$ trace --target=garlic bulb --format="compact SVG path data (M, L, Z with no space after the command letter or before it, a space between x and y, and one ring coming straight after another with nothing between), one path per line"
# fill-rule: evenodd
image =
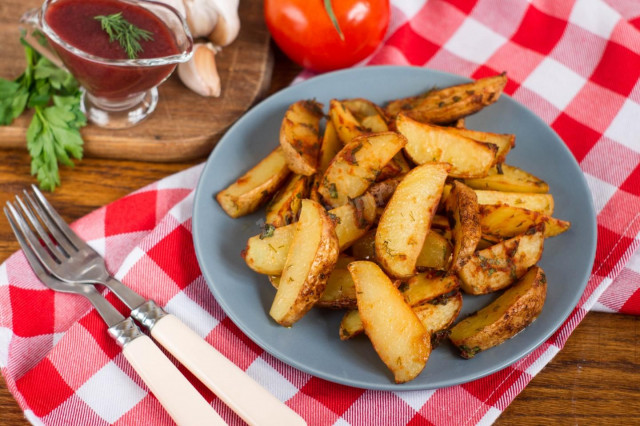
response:
M186 21L187 13L186 8L184 4L183 0L155 0L159 2L170 6L177 10L181 17L185 19Z
M186 15L189 28L194 38L203 37L207 37L215 28L218 22L218 12L212 0L183 0L187 11Z
M218 14L217 23L208 36L211 41L217 45L222 46L227 46L237 38L240 28L240 22L238 12L239 0L207 0L212 3Z
M179 64L177 69L178 75L182 82L190 89L201 96L214 97L218 97L221 92L221 84L219 74L218 74L215 60L216 48L210 43L195 43L193 49L194 53L192 58L188 62Z

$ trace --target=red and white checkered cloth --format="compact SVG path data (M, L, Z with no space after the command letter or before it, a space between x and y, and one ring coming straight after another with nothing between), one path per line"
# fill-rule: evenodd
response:
M214 300L198 268L191 239L192 194L202 167L198 166L162 180L98 210L74 223L74 228L106 257L110 270L133 289L163 305L313 425L488 424L495 420L532 378L555 356L584 315L592 308L640 315L640 253L633 254L640 242L640 3L636 0L515 0L507 2L496 0L394 0L391 27L384 45L367 62L373 64L407 64L429 67L476 78L507 71L510 81L505 91L537 113L562 137L582 167L593 195L598 221L598 243L595 263L585 293L565 324L544 344L528 356L498 373L463 385L432 391L391 392L367 391L330 383L293 369L264 352L237 329ZM0 368L9 388L33 424L171 424L169 417L126 362L119 348L107 335L104 323L84 298L47 291L34 276L21 253L14 254L0 268ZM202 386L198 387L231 425L241 421ZM107 297L126 312L110 293Z

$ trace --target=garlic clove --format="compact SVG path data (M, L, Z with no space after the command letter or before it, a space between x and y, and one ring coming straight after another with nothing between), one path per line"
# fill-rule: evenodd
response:
M188 25L193 37L195 38L202 37L206 37L213 31L217 24L218 20L218 12L212 0L184 0L184 5L186 9L186 16Z
M238 14L238 8L239 4L238 0L210 0L217 11L218 15L217 23L208 37L214 44L221 46L227 46L237 38L240 28L240 22Z
M182 82L190 89L201 96L210 97L216 97L220 96L221 90L221 84L220 77L217 71L215 58L216 50L214 46L210 43L195 43L193 49L194 53L192 58L188 62L179 64L177 69L178 75Z

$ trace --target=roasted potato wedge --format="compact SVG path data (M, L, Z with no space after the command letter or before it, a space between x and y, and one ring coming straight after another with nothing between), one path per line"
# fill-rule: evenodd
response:
M348 108L341 102L335 99L330 100L329 116L336 130L337 134L343 145L350 143L356 137L369 133L360 123Z
M337 264L330 275L323 293L319 300L317 301L315 306L324 308L337 309L357 309L357 305L355 287L353 280L350 273L347 268L348 264L356 260L353 257L341 254L338 259Z
M331 121L336 129L343 144L349 143L356 137L372 133L388 132L389 130L384 113L378 106L367 100L359 98L340 101L332 100L330 106L330 113ZM390 178L409 171L409 165L400 152L383 167L377 179L378 181Z
M493 144L497 146L497 150L495 162L498 163L504 163L507 155L515 145L515 135L511 134L501 134L472 130L463 128L453 127L451 131L458 134L480 142Z
M430 230L426 237L421 251L416 262L416 269L420 271L428 268L438 270L447 270L452 252L452 247L448 240L436 232ZM375 239L376 229L372 229L352 244L351 249L352 255L358 260L370 260L375 261L376 257L375 250Z
M437 228L442 230L446 229L450 229L449 221L448 221L447 217L442 215L437 214L433 216L432 223L432 228ZM442 202L444 200L441 200L441 204Z
M439 338L442 336L433 336L433 334L438 332L449 326L457 317L462 306L462 297L459 291L453 289L447 294L437 291L430 291L431 299L425 300L428 290L424 289L424 294L419 296L417 294L420 290L416 287L416 292L413 301L423 303L411 307L426 328L429 334L432 334L432 343L435 337ZM357 335L361 334L364 330L362 321L358 310L350 310L344 316L341 322L339 333L341 340L347 340ZM451 280L441 282L444 284L449 284L455 281L455 276L451 276ZM406 292L407 286L400 286L400 290L404 288L405 300L407 300L405 292ZM448 287L440 285L438 288L442 290Z
M479 219L477 197L473 190L459 181L454 181L452 185L452 189L445 206L452 233L453 246L452 270L456 271L463 267L473 254L482 235Z
M385 207L400 182L404 179L404 175L400 175L383 181L376 182L369 187L368 192L374 196L376 203L377 207Z
M430 230L426 237L421 250L416 261L416 271L422 271L428 268L439 270L447 270L449 266L452 252L452 248L449 240L433 230Z
M497 165L490 169L488 175L482 178L467 179L463 180L466 185L474 189L485 190L491 190L507 192L542 193L546 193L550 190L547 183L535 176L519 168L505 164L502 164L499 169Z
M319 124L320 120L323 116L322 105L312 100L299 101L290 106L286 112L280 130L280 145L286 158L287 164L290 170L298 174L309 176L315 173L317 168L320 144L319 129Z
M357 309L355 286L350 273L347 268L348 264L355 260L353 257L340 254L337 262L327 281L325 289L321 296L315 304L316 307L334 309ZM272 285L277 289L280 282L280 276L269 275L268 278Z
M342 104L347 108L366 131L376 133L389 131L389 123L384 110L374 103L366 99L360 98L355 98L353 99L347 99L342 101Z
M449 337L452 343L460 349L462 358L471 358L479 352L498 345L520 332L536 319L542 310L545 302L547 285L545 273L540 267L534 266L513 286L507 290L492 303L453 326Z
M430 341L430 336L414 312L406 303L398 290L375 262L365 261L355 261L348 266L355 283L358 308L365 332L379 356L392 372L396 383L403 383L414 379L423 369L429 357L431 348Z
M443 124L452 122L479 111L486 106L496 102L499 98L507 82L506 73L500 75L484 78L471 83L463 84L441 89L433 89L421 95L397 100L387 103L385 110L388 115L393 117L402 112L410 114L418 121Z
M302 199L308 197L309 193L309 185L310 177L301 175L294 175L289 178L287 183L272 199L267 205L266 210L266 222L276 227L288 225L296 221L300 208Z
M376 258L388 273L398 278L409 277L415 274L417 260L423 247L425 239L429 231L431 221L439 202L450 165L443 163L426 163L411 170L397 187L386 207L378 225L375 241Z
M406 302L413 307L428 303L438 299L445 299L458 292L460 285L459 278L453 274L420 273L412 277L405 283L399 287Z
M537 263L543 253L544 235L544 225L543 223L529 229L526 233L504 241L479 251L458 271L458 275L461 280L461 287L466 293L475 295L488 293L508 287L524 275L529 268Z
M552 194L532 193L508 192L485 190L475 190L479 205L493 205L506 204L514 207L518 207L542 213L549 216L553 215L554 207L554 200Z
M404 114L399 114L396 120L396 126L399 132L406 137L407 143L404 150L409 160L416 164L423 164L429 162L445 162L451 164L450 176L461 178L483 177L487 175L491 167L495 162L497 147L492 144L483 143L455 133L449 128L427 124L416 121Z
M345 204L349 199L362 195L375 180L384 166L403 148L407 141L403 136L393 132L387 132L361 136L356 138L348 144L338 153L325 172L318 191L326 204L332 207L337 207Z
M279 188L290 174L282 148L278 147L251 169L229 186L216 194L216 199L225 212L232 218L240 217L253 212L262 204L266 202Z
M375 239L376 229L371 229L351 245L351 253L356 260L368 260L375 261Z
M392 178L406 174L411 168L409 165L402 152L399 152L384 166L379 175L376 179L376 182L381 182Z
M347 340L364 332L364 329L360 315L357 309L353 309L346 312L341 321L339 329L339 335L341 340Z
M356 241L365 235L374 222L376 215L376 207L374 197L368 192L359 197L349 200L348 204L332 210L330 216L339 222L336 226L336 233L338 236L341 252L349 247Z
M328 120L323 136L320 151L317 170L313 178L313 182L311 188L311 193L310 198L317 202L321 202L320 198L317 191L320 185L324 172L334 157L343 147L342 143L338 137L334 126L332 122Z
M296 225L293 224L277 228L267 224L263 232L248 239L247 245L242 254L248 266L256 272L269 275L281 275L293 238L293 233ZM362 197L358 197L345 205L327 212L328 216L335 222L335 232L338 238L340 251L344 250L366 233L375 218L375 203L371 194L365 193Z
M506 238L510 238L523 233L531 227L540 223L545 223L545 237L549 237L557 235L568 230L571 226L570 222L551 217L541 213L517 207L506 205L481 205L479 208L479 218L482 234L487 238L494 237L500 240Z
M414 307L413 309L416 314L427 331L431 336L432 347L437 346L449 333L448 327L455 321L459 314L462 307L463 301L462 296L460 292L456 292L448 297L437 299L437 303L429 303Z
M266 224L262 233L248 239L246 247L242 252L242 256L249 267L256 272L269 275L281 275L293 238L296 225L294 224L276 228L272 225Z
M289 327L299 320L320 298L325 289L328 278L336 264L338 259L339 248L334 223L320 204L311 200L303 200L300 213L300 219L296 224L290 248L285 262L277 292L270 310L269 314L278 324Z

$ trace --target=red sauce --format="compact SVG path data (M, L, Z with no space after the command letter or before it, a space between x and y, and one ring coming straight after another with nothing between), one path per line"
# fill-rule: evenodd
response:
M117 41L110 42L108 34L101 28L101 23L93 17L100 15L110 15L121 11L123 18L139 28L152 32L154 39L149 41L139 40L143 50L138 55L138 59L162 57L180 53L173 33L156 15L140 6L115 0L59 0L48 7L45 19L50 28L66 43L89 54L106 59L128 59L127 54ZM53 46L72 73L89 92L96 96L117 99L124 98L128 95L144 91L157 85L173 71L175 64L164 65L152 67L123 67L96 62L76 55L51 40Z

